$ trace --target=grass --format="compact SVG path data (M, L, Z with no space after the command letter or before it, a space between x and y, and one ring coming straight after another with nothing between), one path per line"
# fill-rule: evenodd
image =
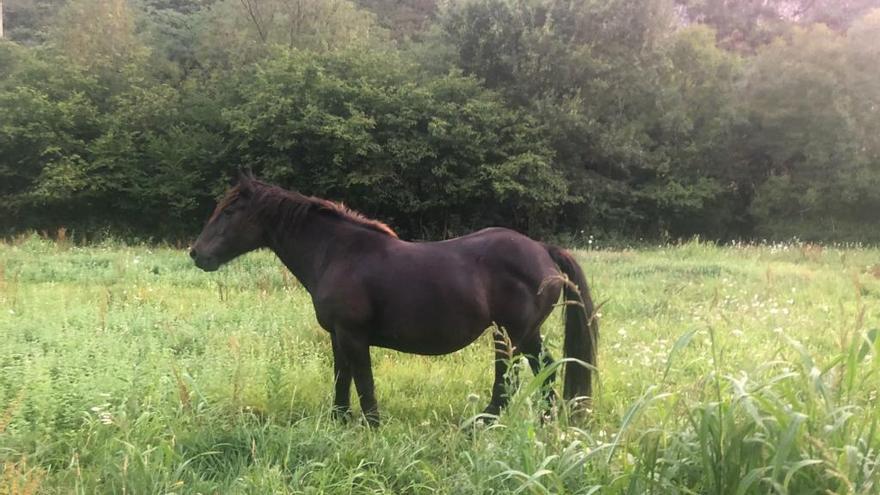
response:
M182 250L109 244L84 248L27 237L0 247L0 494L43 493L655 493L659 494L876 493L880 490L880 342L880 250L792 245L719 247L699 242L650 249L576 252L603 306L600 355L601 383L587 420L561 418L541 425L536 385L525 371L512 405L492 428L463 428L487 403L492 369L491 332L469 348L449 356L428 358L374 349L374 368L384 424L379 430L330 420L331 362L329 341L315 321L308 295L268 252L250 255L211 275L196 270ZM544 326L549 344L560 358L562 323L557 315Z

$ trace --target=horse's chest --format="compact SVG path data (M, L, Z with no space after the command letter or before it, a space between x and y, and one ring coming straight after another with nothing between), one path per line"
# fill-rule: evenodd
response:
M372 313L368 299L362 294L353 293L349 291L337 291L330 293L317 293L313 298L313 303L317 319L320 325L327 330L331 331L340 326L352 329L365 326L370 319Z

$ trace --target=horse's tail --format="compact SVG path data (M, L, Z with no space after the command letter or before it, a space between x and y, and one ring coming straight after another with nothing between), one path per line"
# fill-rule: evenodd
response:
M592 396L591 370L596 368L596 361L598 337L598 324L592 299L584 274L580 266L570 253L558 247L544 244L549 254L568 279L564 286L564 294L565 304L564 309L565 319L564 356L586 362L589 367L573 362L566 363L565 369L563 397L567 400Z

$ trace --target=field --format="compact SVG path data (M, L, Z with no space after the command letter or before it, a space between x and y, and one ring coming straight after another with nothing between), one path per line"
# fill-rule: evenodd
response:
M315 321L308 295L268 252L252 254L211 275L195 269L182 249L108 244L84 248L29 236L0 246L0 494L41 493L653 493L747 494L752 493L878 493L880 489L880 338L880 250L793 245L720 247L700 242L635 250L576 251L601 306L600 386L587 419L561 417L542 425L532 374L523 371L513 403L495 426L471 428L469 420L487 404L492 364L490 334L463 351L444 357L419 357L376 349L373 355L383 426L375 431L359 423L339 424L330 419L331 365L329 340ZM543 329L558 358L562 339L562 322L556 314Z

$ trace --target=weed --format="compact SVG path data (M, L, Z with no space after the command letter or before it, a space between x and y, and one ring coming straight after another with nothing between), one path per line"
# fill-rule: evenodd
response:
M534 376L525 368L509 384L510 404L494 425L461 430L485 405L492 380L494 338L505 339L489 330L479 342L453 355L427 358L374 348L373 361L379 397L387 420L379 431L331 420L332 363L329 339L315 320L308 295L268 252L252 254L209 276L195 269L181 249L126 245L111 238L92 248L79 246L57 233L60 242L30 235L0 246L0 494L36 493L530 493L629 494L876 493L880 488L880 312L876 248L795 244L717 246L701 241L636 250L576 252L602 305L604 335L599 353L603 380L585 419L572 418L565 403L551 422L544 419L542 379L566 364L560 359ZM559 357L563 327L558 311L543 327L550 354ZM505 354L516 371L522 361Z

